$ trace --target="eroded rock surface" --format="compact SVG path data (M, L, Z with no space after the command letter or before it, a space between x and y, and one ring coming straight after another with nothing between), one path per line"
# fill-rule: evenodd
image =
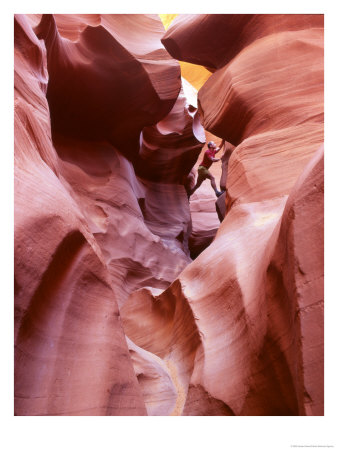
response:
M136 345L126 337L121 325L119 308L134 290L146 286L165 289L190 261L187 242L191 222L184 182L192 166L176 167L175 177L167 178L165 169L153 180L151 174L158 170L152 158L153 169L139 177L135 172L144 127L166 124L165 134L183 136L179 146L172 137L171 143L179 160L187 154L192 165L203 145L193 132L197 104L192 110L181 89L179 65L167 53L159 41L164 31L158 16L16 16L15 23L15 286L16 297L15 410L17 415L146 415L146 394L136 375L134 351ZM149 145L160 147L154 136L148 139ZM134 31L133 40L127 37L131 26ZM173 115L166 119L177 99ZM170 168L172 156L166 159Z
M177 17L162 40L173 56L209 67L214 72L198 93L199 108L204 128L234 144L228 167L226 205L226 215L213 242L180 276L182 290L194 313L202 339L196 358L189 392L207 392L202 398L220 400L236 415L272 415L323 414L323 180L322 149L315 155L323 140L323 16L210 15L202 16ZM312 261L307 269L299 269L296 260ZM193 403L187 400L187 411L196 411ZM313 223L313 228L307 233L308 223ZM313 288L307 293L307 284Z

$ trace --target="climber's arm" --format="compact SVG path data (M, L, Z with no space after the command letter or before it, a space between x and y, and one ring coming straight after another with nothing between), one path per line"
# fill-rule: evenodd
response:
M217 153L224 147L225 143L225 139L222 139L220 146L216 149L215 153Z

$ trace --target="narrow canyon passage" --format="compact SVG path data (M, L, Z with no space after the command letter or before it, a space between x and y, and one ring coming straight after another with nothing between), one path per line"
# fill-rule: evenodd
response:
M87 15L15 15L15 415L323 415L323 15L162 15ZM210 168L219 189L227 191L217 199L208 180L189 198L207 142L225 139L225 157Z

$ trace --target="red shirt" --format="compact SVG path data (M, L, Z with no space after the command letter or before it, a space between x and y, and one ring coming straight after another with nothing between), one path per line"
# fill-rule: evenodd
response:
M202 161L200 165L203 166L208 169L212 164L213 162L211 158L213 158L215 157L216 149L208 148L205 153Z

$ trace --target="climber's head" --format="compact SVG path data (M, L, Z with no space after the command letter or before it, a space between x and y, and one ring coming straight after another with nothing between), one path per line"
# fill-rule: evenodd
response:
M210 141L207 145L209 149L214 148L216 148L216 144L212 141Z

